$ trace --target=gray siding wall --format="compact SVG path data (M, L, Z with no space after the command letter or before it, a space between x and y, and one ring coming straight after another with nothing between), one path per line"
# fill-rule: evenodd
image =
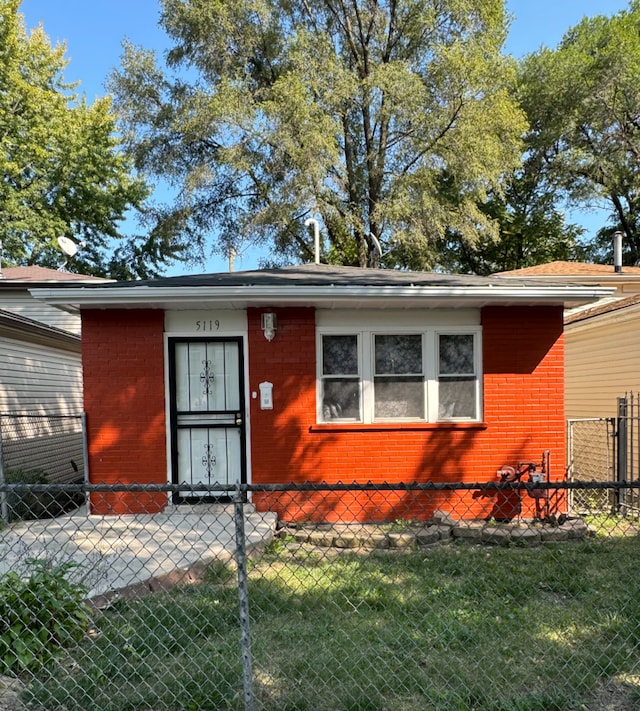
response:
M74 315L57 308L35 300L25 291L7 291L3 290L0 294L0 309L24 316L44 324L76 334L80 334L81 322L79 315Z
M82 371L80 354L7 338L0 338L0 412L19 412L73 414L82 412Z

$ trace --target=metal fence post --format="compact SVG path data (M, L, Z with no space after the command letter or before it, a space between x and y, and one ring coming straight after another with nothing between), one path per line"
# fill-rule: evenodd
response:
M234 502L234 512L236 543L236 556L239 599L239 612L241 632L241 650L243 673L244 711L253 711L254 707L253 681L248 590L244 512L244 502L240 482L236 487Z
M574 440L574 434L573 429L574 425L573 420L569 419L567 422L567 454L568 461L567 472L569 481L573 481L573 468L574 458L573 454ZM573 490L567 490L567 507L568 513L572 513L574 506L574 494Z
M627 480L627 454L628 448L627 425L627 396L617 398L617 447L616 470L616 479L618 484ZM626 493L621 489L616 489L616 504L618 508L626 502Z
M4 490L0 492L0 518L6 525L9 521L8 500L7 501L8 494ZM6 482L3 451L2 424L2 416L0 416L0 486L3 486Z
M82 413L81 416L82 438L83 456L84 475L83 483L87 484L90 482L89 473L89 460L88 449L87 426L87 420L86 413Z

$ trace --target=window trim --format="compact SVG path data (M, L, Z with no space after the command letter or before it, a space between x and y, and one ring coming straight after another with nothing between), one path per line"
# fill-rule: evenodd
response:
M316 337L316 350L317 354L316 367L316 422L320 423L333 422L339 422L343 424L360 424L364 423L363 414L364 389L362 339L360 332L345 329L341 330L331 329ZM357 379L358 383L359 405L359 419L347 418L336 418L329 420L323 420L323 381L328 380L336 380L341 378ZM343 375L337 374L325 375L323 371L323 337L324 336L343 336L347 335L356 336L357 362L357 374L347 374Z
M321 426L393 426L418 425L482 423L483 416L482 377L482 327L477 325L433 326L406 325L395 327L387 325L382 327L370 326L354 328L345 325L335 326L320 326L316 330L316 425ZM423 389L424 417L375 418L374 380L375 376L375 339L376 335L421 335L423 352ZM357 335L360 406L360 420L336 418L329 420L323 419L322 395L324 374L322 373L323 337L334 335ZM439 335L473 335L474 353L476 413L474 418L461 417L439 418Z
M435 330L435 361L434 365L435 371L436 401L436 422L477 422L482 420L483 407L482 392L482 385L483 377L481 355L481 328L471 329L458 328L454 329L438 328ZM474 372L470 374L451 374L460 377L466 377L470 375L474 378L475 388L475 404L476 416L472 418L464 417L441 417L439 412L440 402L439 392L440 386L440 364L439 337L450 335L473 335L473 360Z

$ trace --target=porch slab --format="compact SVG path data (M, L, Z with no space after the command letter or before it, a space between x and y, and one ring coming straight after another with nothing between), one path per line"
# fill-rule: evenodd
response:
M30 568L28 559L45 559L53 564L72 562L77 566L71 574L74 580L82 582L88 589L87 597L101 606L116 596L141 593L199 579L211 562L218 560L229 561L236 552L234 511L233 505L214 505L178 506L169 508L163 513L139 515L102 516L90 515L82 511L54 519L14 523L0 531L0 575L13 570L24 575ZM249 504L244 509L245 538L247 551L266 545L274 538L277 520L276 513L258 513Z

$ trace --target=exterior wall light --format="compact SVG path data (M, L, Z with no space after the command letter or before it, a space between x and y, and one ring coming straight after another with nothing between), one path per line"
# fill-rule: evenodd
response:
M277 326L277 321L276 314L271 312L262 313L261 320L261 326L266 340L271 341L274 339Z

